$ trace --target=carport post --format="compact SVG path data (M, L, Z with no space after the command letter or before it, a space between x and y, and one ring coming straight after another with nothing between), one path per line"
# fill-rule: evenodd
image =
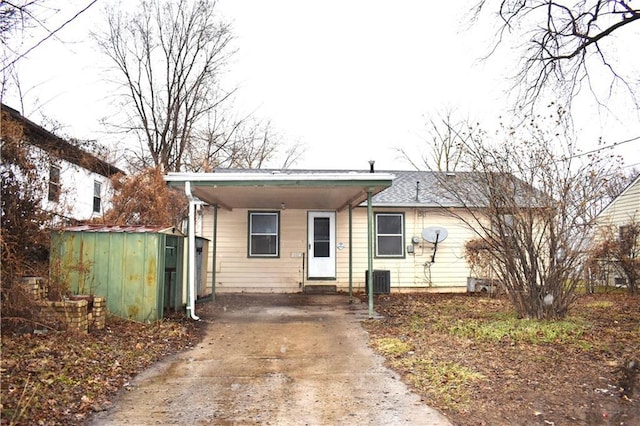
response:
M349 304L353 303L353 259L352 236L352 204L349 204L349 244L348 242L349 248Z
M372 191L370 188L367 192L367 214L368 236L368 269L367 273L368 277L368 309L369 319L373 318L374 311L373 300L373 229L373 222L372 199Z
M212 242L212 300L216 301L215 300L216 294L216 274L217 252L217 235L218 205L214 203L213 208L213 219Z

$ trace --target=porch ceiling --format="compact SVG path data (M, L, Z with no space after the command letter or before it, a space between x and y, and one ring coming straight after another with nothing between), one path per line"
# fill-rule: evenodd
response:
M283 206L288 209L329 209L341 210L351 205L355 206L366 200L368 190L375 194L391 186L394 176L386 173L361 173L355 172L335 173L309 172L301 173L284 171L280 173L262 173L254 171L245 173L169 173L164 177L169 185L184 190L186 182L190 182L192 194L208 204L217 204L223 208L229 209L238 208L279 209Z

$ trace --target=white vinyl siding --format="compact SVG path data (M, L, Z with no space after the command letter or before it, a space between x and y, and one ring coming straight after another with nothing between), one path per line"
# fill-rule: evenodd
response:
M279 257L248 257L248 209L223 210L218 208L218 229L215 266L216 292L298 292L309 283L305 277L307 259L303 256L309 244L307 234L308 210L288 209L280 211L280 238ZM405 209L403 213L403 247L410 244L413 236L419 237L419 243L415 245L413 254L405 253L405 257L373 257L373 269L390 270L391 291L466 291L466 281L470 271L464 256L464 243L475 236L461 222L437 209L427 210ZM353 286L355 291L364 291L365 273L368 267L367 252L367 208L353 208ZM341 290L347 290L349 283L349 213L347 209L336 213L336 279L326 283L335 285ZM448 231L448 238L439 244L434 263L431 263L433 245L420 238L422 229L435 225L444 226ZM212 207L205 210L202 236L213 240ZM214 266L212 257L209 261L207 287L211 288L212 273ZM376 213L398 214L398 209L376 208Z
M611 225L622 226L635 222L640 222L640 175L627 189L614 200L611 203L601 214L598 221L601 226Z
M280 212L279 257L247 257L249 240L247 236L248 224L248 209L235 209L231 211L219 208L217 229L215 270L216 274L216 292L300 292L303 284L303 263L307 260L301 255L306 252L307 210L286 209ZM212 207L206 207L203 218L202 236L213 241L213 222ZM213 270L212 247L210 245L207 287L211 289Z
M471 273L463 254L466 241L474 238L474 234L458 220L438 209L417 209L407 208L404 212L404 246L411 244L412 237L417 236L420 242L415 245L413 254L406 253L404 257L375 257L374 251L373 270L389 270L391 279L391 291L466 291L466 282ZM353 212L353 284L356 289L364 290L365 274L368 268L367 251L367 208L356 208ZM338 286L345 290L349 284L348 223L348 212L342 212L338 217L337 243L344 242L345 248L338 252ZM449 234L446 240L438 244L438 248L434 263L430 264L434 245L422 240L421 233L424 228L435 225L446 227ZM376 213L386 212L397 213L397 208L382 209L376 207Z

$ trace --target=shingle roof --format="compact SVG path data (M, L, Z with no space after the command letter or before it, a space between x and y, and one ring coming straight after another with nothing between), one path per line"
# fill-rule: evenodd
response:
M415 207L447 207L459 205L452 197L448 197L441 184L440 179L454 179L459 178L459 174L451 174L447 175L442 173L438 174L434 172L418 171L391 171L396 176L391 187L374 196L372 202L374 206L381 206L385 205Z
M373 196L372 205L380 207L411 207L426 208L459 207L465 206L482 207L487 205L486 196L486 181L481 174L474 172L445 172L394 170L377 170L376 172L394 175L392 186ZM302 174L307 173L330 173L369 172L369 170L310 170L248 169L244 170L234 169L216 169L216 172L226 173L230 172L265 173L285 174L290 173ZM541 193L533 189L522 181L514 178L508 181L519 188L513 192L522 196L518 202L520 206L538 204L540 203L531 200L540 197ZM457 188L456 195L451 192L451 188ZM534 193L535 197L527 196ZM365 201L361 206L367 205Z

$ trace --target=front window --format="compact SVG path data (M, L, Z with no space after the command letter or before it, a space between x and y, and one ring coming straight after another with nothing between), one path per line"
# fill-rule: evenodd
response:
M48 200L52 202L58 202L60 195L60 168L54 165L50 166L49 181L48 196Z
M279 253L279 212L249 212L249 246L248 251L249 257L278 257Z
M503 237L510 237L514 234L515 224L515 216L511 214L501 214L492 220L492 230L496 236Z
M93 207L93 212L97 212L97 213L101 212L101 183L97 181L94 181L94 186Z
M376 237L376 257L400 257L404 256L404 231L403 227L404 217L402 213L378 213L375 215Z

